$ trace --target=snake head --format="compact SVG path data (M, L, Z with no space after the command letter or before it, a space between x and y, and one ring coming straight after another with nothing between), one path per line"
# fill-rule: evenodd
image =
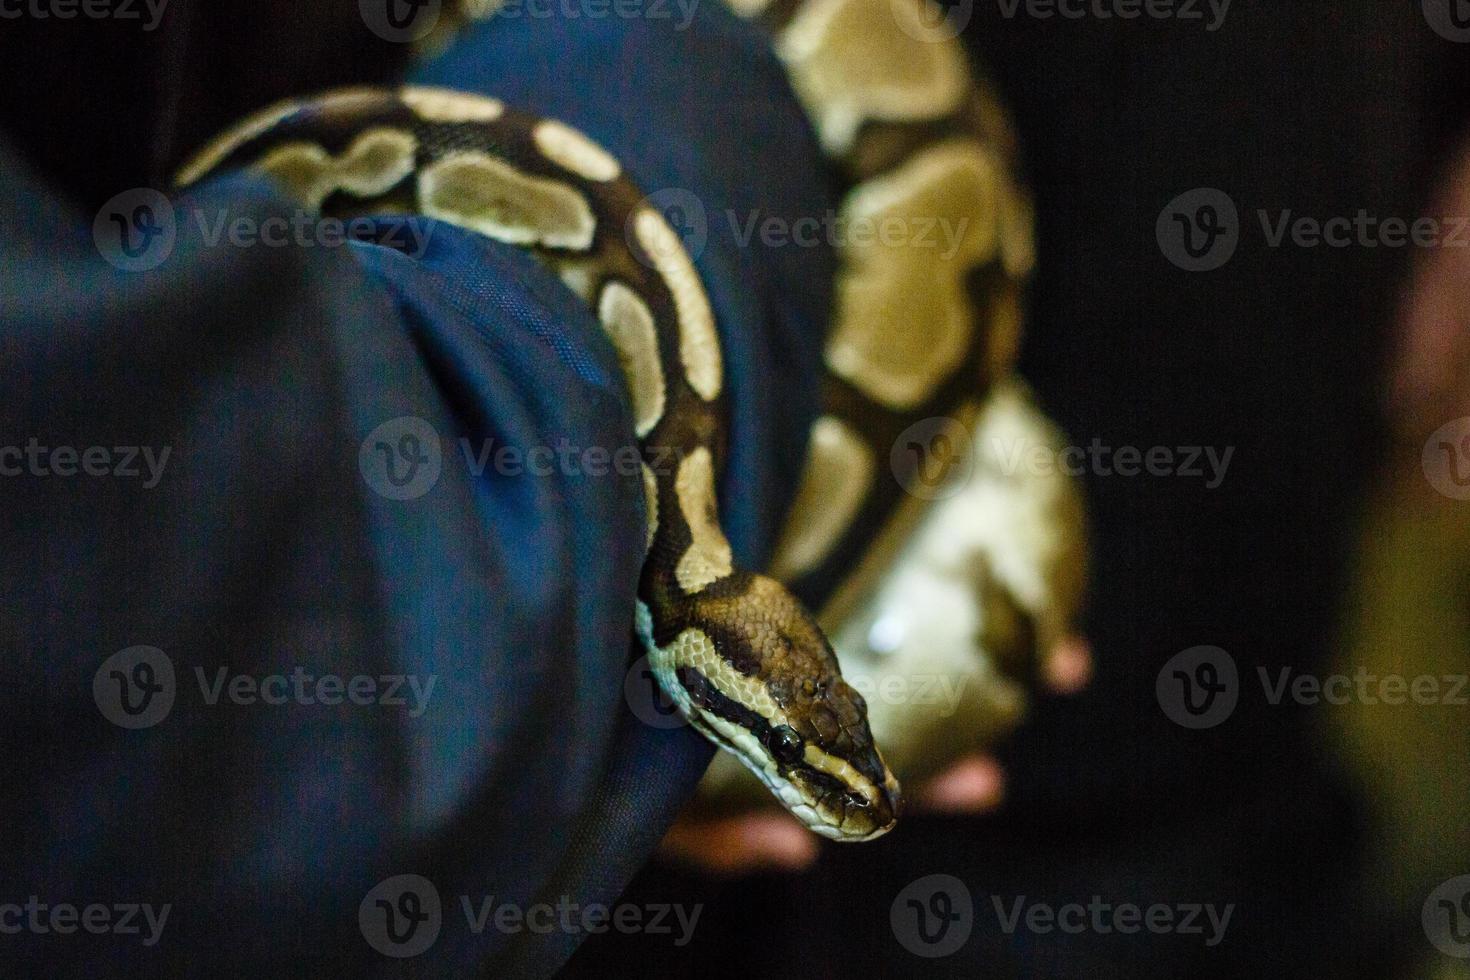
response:
M813 619L778 581L762 576L740 574L730 588L699 596L679 635L651 657L664 685L694 727L737 756L812 832L839 841L870 840L894 827L900 804L900 788L873 741L863 697L843 680L833 649Z

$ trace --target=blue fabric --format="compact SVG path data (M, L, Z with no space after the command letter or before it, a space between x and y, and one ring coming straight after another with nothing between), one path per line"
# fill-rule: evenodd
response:
M622 697L644 527L637 475L556 468L541 477L477 466L487 448L631 446L631 423L614 355L587 309L524 253L446 226L382 219L367 240L342 246L237 247L208 241L212 221L290 216L293 207L264 185L231 178L176 199L177 243L155 270L123 272L93 247L91 217L74 210L0 142L0 377L5 378L0 446L144 447L171 452L154 487L134 478L22 474L1 478L0 729L8 761L0 902L169 904L162 939L26 932L0 937L0 973L280 973L547 975L570 954L581 933L472 932L460 901L612 903L652 848L707 761L709 748L688 730L663 731L637 722ZM702 4L687 31L672 21L523 20L485 25L424 71L421 80L489 93L582 126L620 156L646 188L684 187L706 205L708 241L699 257L725 344L733 425L724 501L734 547L748 561L765 556L800 464L830 297L831 253L741 246L734 229L751 216L820 214L827 205L814 146L776 66L752 30ZM233 675L406 675L436 685L417 717L406 706L208 703L221 667ZM359 931L358 907L374 884L399 873L429 878L443 900L442 931L430 950L402 963L374 953ZM130 731L105 719L92 687L104 659L139 644L162 650L175 670L174 707L156 726ZM440 446L441 473L422 496L391 500L371 475L381 425L417 418ZM681 66L696 61L706 82L691 88Z

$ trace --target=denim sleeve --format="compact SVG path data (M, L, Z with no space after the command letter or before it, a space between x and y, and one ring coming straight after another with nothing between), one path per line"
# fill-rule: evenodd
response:
M692 732L640 723L624 695L644 521L638 471L619 464L634 439L616 358L589 312L543 268L522 252L434 222L379 218L349 242L329 235L261 183L227 179L168 202L129 191L95 216L74 210L0 142L0 367L7 392L0 402L0 719L8 774L0 802L9 836L0 854L0 960L9 975L243 972L545 975L570 955L582 932L499 926L487 908L614 902L697 780L710 751ZM783 254L740 237L752 217L795 218L825 203L809 134L755 32L702 7L691 22L490 22L423 71L423 80L486 92L581 125L611 148L649 190L678 188L702 209L702 241L689 240L713 297L726 350L733 448L722 491L733 546L749 562L765 556L801 461L830 294L830 249ZM419 930L409 960L383 954L388 914ZM707 91L680 80L687 60L727 67Z

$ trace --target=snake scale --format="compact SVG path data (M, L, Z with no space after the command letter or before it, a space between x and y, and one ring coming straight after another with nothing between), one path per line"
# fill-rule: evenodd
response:
M716 490L726 435L721 349L711 304L678 235L605 149L563 123L521 113L490 97L409 86L398 90L352 88L276 105L248 118L201 150L178 174L180 187L235 169L264 171L309 208L343 216L388 211L422 214L530 250L591 306L620 358L642 456L648 535L634 624L660 686L697 731L739 760L808 828L835 841L869 840L895 826L900 788L873 741L862 696L842 679L835 653L815 618L777 578L737 568L720 522ZM921 7L911 25L895 24L888 0L775 0L770 7L747 0L736 12L764 21L844 187L844 213L874 219L936 215L965 219L955 250L943 258L916 248L839 249L838 311L827 350L826 411L814 430L807 471L773 570L800 588L853 563L864 529L893 524L903 496L898 482L878 480L875 452L913 418L970 405L1005 353L1005 330L980 321L998 294L1009 299L1030 258L1027 202L1005 182L1003 118L973 85L957 41L922 39ZM849 43L876 29L879 44Z

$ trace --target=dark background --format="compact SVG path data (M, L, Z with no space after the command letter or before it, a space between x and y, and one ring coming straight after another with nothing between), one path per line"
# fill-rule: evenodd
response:
M1331 654L1354 518L1381 442L1380 391L1386 332L1407 250L1267 248L1255 210L1317 216L1412 215L1428 195L1438 159L1461 121L1467 50L1434 35L1413 3L1234 2L1218 33L1196 22L1005 19L993 3L978 3L966 36L1012 106L1039 214L1039 255L1022 369L1075 444L1235 446L1228 477L1215 491L1186 479L1094 478L1087 483L1098 558L1087 626L1099 663L1092 689L1079 698L1041 703L1002 755L1012 776L1007 807L986 820L919 819L873 847L829 850L816 872L797 880L762 878L718 886L658 870L636 884L632 893L710 902L690 947L609 938L585 944L572 972L626 969L822 976L909 972L918 963L890 940L887 898L917 876L941 870L970 881L975 891L1069 902L1100 893L1120 900L1236 902L1228 943L1212 951L1182 938L1092 935L999 942L978 932L960 956L921 966L930 974L1005 976L1385 976L1404 923L1385 913L1360 886L1361 839L1375 817L1317 744L1302 714L1246 697L1228 724L1201 734L1170 725L1154 701L1154 675L1173 653L1201 643L1225 647L1248 675L1258 666L1321 667ZM124 187L157 184L184 153L244 111L290 93L399 76L405 51L362 32L354 3L175 3L162 30L142 38L131 27L78 31L26 21L0 23L0 125L64 191L92 207ZM1159 210L1182 190L1217 186L1235 199L1244 223L1240 248L1225 268L1208 274L1179 271L1161 255L1152 232Z
M1227 724L1201 733L1170 724L1154 699L1155 675L1172 654L1203 643L1224 647L1253 684L1257 668L1328 671L1359 511L1385 442L1381 391L1390 320L1411 249L1267 247L1256 210L1317 217L1415 215L1427 201L1441 158L1464 120L1466 51L1429 30L1416 3L1235 3L1214 34L1197 22L1067 20L1001 16L998 4L978 2L965 37L1012 107L1038 212L1039 254L1020 369L1074 444L1235 446L1227 477L1217 490L1182 478L1088 478L1096 564L1087 627L1099 663L1092 687L1080 697L1042 703L1001 754L1011 777L1002 813L971 821L912 816L902 832L859 850L830 847L813 875L717 885L658 868L636 885L648 894L713 902L693 943L681 952L645 938L588 942L573 965L593 977L613 945L633 962L716 975L840 975L852 969L889 975L1072 977L1387 977L1400 968L1398 943L1419 941L1417 920L1381 906L1359 875L1374 812L1318 741L1309 713L1245 696ZM938 871L961 877L981 903L988 893L1061 903L1100 895L1136 901L1236 902L1227 941L1214 950L1181 938L1134 936L987 937L979 926L959 955L931 962L914 959L891 940L887 901L912 879ZM1153 235L1156 216L1175 195L1199 186L1223 189L1238 205L1243 229L1234 258L1214 273L1186 273L1165 260Z

